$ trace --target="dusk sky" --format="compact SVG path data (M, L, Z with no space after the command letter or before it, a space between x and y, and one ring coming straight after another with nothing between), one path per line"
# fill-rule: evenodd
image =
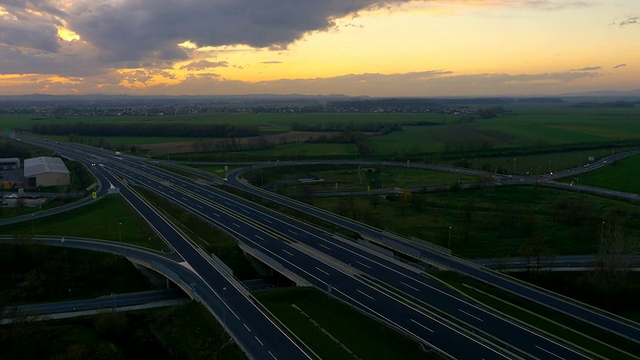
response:
M43 93L48 94L212 95L243 94L335 94L381 96L452 96L547 95L602 90L622 91L640 89L640 0L440 0L418 1L332 0L0 0L0 95Z

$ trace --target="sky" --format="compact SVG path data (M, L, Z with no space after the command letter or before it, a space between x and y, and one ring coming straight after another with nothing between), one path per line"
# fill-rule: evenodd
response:
M349 95L353 96L398 97L548 95L595 91L626 91L640 89L640 0L413 0L395 1L373 0L0 0L0 95L35 94L222 95L262 94Z

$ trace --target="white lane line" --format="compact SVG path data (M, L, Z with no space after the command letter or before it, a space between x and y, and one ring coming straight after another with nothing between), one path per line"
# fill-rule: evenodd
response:
M356 289L358 292L367 297L370 298L370 299L375 301L375 299L371 296L365 293L358 289Z
M220 216L220 215L216 213L212 213L213 215L219 218Z
M254 336L254 337L260 344L260 345L264 346L264 345L257 336Z
M357 263L369 269L370 269L372 268L368 265L356 260L356 264Z
M254 237L258 238L260 240L264 241L264 238L259 235L255 234Z
M431 329L420 323L413 319L410 319L412 322L433 333L435 332Z
M479 321L484 322L484 321L476 316L473 315L461 309L458 309L458 311L462 312L462 313L475 319Z
M244 326L247 330L247 331L251 332L250 328L245 324L243 324Z
M264 220L263 218L264 221L270 224L271 224L273 223L269 220L265 218Z
M565 359L561 357L541 347L536 345L535 347L547 353L556 357L556 358L564 360Z
M285 249L282 249L283 251L284 252L290 255L290 256L294 256L295 255Z
M203 206L199 205L201 204L196 204L197 207L201 209L203 209Z
M419 289L410 285L409 285L404 282L400 281L400 283L414 290L415 291L419 291Z
M273 359L277 360L276 356L275 355L270 352L272 351L268 351L268 352L271 356Z
M314 268L321 272L327 275L329 275L329 273L317 267Z
M318 243L318 245L328 250L330 250L332 249L320 243Z
M289 232L294 235L298 235L298 233L290 229L288 229Z
M232 225L238 228L240 228L240 225L236 223L232 223Z

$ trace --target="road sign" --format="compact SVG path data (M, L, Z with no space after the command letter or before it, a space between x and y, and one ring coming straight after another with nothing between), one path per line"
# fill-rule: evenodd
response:
M95 192L92 192L92 198L95 199L97 198L97 192L93 191Z

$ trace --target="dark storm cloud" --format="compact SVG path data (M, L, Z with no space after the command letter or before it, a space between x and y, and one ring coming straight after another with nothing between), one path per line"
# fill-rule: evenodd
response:
M599 66L594 66L592 67L585 67L577 69L572 69L569 71L596 71L601 69L603 67Z
M383 0L195 0L188 1L168 0L128 0L115 2L107 0L86 0L78 2L69 10L67 21L71 29L98 48L110 61L124 61L137 60L148 57L177 60L187 58L187 50L179 48L176 44L189 40L201 46L213 46L239 44L255 47L284 48L309 32L326 30L334 26L333 19L371 7L391 2Z
M60 45L56 27L49 24L41 23L33 24L21 21L0 21L0 44L24 47L51 52L59 51Z
M198 71L205 70L210 68L223 67L228 67L228 62L224 61L217 62L213 62L205 60L201 60L199 61L195 61L181 67L180 69L185 70Z
M3 0L0 4L1 5L12 13L17 12L21 12L28 9L33 10L39 12L62 17L63 13L57 6L56 1L48 0Z
M626 67L628 65L626 64L619 64L615 66L612 68L617 69L622 67Z

